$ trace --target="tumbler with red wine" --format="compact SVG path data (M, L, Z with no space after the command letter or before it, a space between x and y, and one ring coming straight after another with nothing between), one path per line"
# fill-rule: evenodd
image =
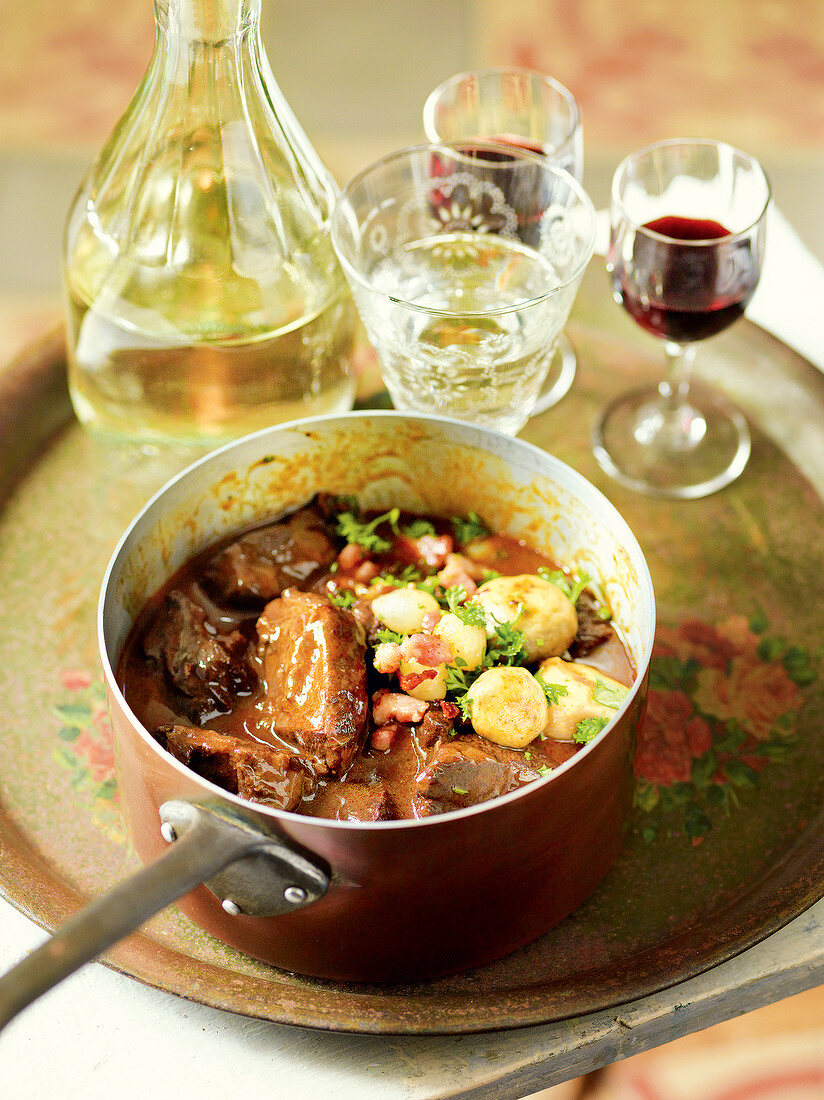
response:
M758 284L763 254L766 213L771 191L762 167L752 157L724 143L706 140L676 140L657 143L627 157L614 175L611 208L611 237L607 260L614 296L641 328L662 340L670 371L663 382L622 395L603 412L593 431L594 451L602 467L619 481L636 490L671 498L698 498L731 483L745 467L750 451L750 433L744 416L721 393L691 381L696 342L720 334L743 314Z
M423 112L424 131L430 142L460 146L467 155L502 161L515 158L505 149L524 150L539 155L568 172L580 183L583 175L583 135L581 109L574 95L560 82L547 75L517 66L496 66L455 74L435 88L426 100ZM576 354L566 335L562 333L533 413L542 412L558 403L571 387L576 373ZM545 201L537 195L536 216L539 222ZM489 151L490 141L500 146L498 153ZM480 141L483 153L476 153Z

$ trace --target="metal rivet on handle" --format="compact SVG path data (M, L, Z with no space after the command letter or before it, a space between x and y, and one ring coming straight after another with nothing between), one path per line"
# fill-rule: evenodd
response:
M222 903L222 907L227 914L234 916L240 915L241 911L240 907L230 898L225 898Z
M170 822L163 822L160 828L160 832L162 837L166 842L170 844L177 840L177 835L176 831Z
M305 890L297 886L292 885L285 888L284 894L285 899L291 904L297 905L305 902L308 896Z

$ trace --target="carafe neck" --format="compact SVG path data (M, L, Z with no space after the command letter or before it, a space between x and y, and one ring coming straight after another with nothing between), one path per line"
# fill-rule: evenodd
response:
M181 39L214 44L239 36L258 26L260 19L261 0L154 0L157 25L159 29L174 37L178 35Z

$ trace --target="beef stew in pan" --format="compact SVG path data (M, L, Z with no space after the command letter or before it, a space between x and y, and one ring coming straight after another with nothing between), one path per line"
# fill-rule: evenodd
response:
M311 503L288 515L212 546L181 567L146 606L134 624L118 664L117 679L133 712L164 748L203 777L248 800L304 815L354 821L386 821L426 817L488 801L546 775L601 732L620 708L635 671L593 579L575 575L522 542L489 531L478 515L448 518L401 513L363 514L354 500L319 494Z

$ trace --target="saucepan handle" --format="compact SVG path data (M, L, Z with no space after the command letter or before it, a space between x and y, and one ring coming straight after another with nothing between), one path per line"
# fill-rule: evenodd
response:
M162 834L171 846L166 853L81 910L40 947L34 950L0 979L0 1029L29 1004L86 963L102 953L180 897L204 882L217 894L228 913L268 916L303 908L323 895L329 886L329 870L314 855L292 848L280 837L263 833L247 823L222 812L181 801L170 801L161 806Z

